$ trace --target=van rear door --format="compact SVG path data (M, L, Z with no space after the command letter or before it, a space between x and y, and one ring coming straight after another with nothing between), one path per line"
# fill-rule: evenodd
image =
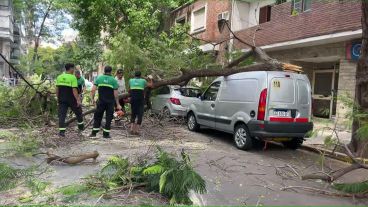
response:
M290 73L281 72L277 73L269 73L269 78L268 76L269 84L268 113L266 119L267 120L275 122L308 122L310 114L310 85L308 79L303 75L296 74Z
M295 86L296 84L294 79L293 74L281 73L269 73L269 78L268 76L269 84L268 91L269 95L268 102L268 110L266 116L266 120L280 122L294 122L296 105L296 93Z

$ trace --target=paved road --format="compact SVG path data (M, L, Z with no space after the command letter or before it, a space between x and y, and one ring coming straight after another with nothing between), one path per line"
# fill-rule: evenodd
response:
M311 181L301 181L298 176L307 173L321 171L321 159L318 155L300 150L294 151L285 149L281 146L271 144L266 151L260 150L249 151L249 152L238 150L233 146L231 136L227 134L216 132L212 130L203 130L199 133L188 132L184 127L175 127L167 128L174 139L159 138L152 140L134 137L127 137L117 130L113 130L112 134L115 138L108 141L102 139L90 140L68 147L57 149L57 153L64 154L77 153L94 150L98 150L101 155L99 159L101 165L53 166L54 171L44 177L56 186L61 186L74 183L83 177L97 171L109 156L117 154L136 158L148 150L152 150L152 145L157 144L170 151L179 153L182 148L189 152L196 169L207 180L208 193L204 195L192 194L196 205L299 205L368 205L368 201L360 200L354 201L350 198L329 197L318 193L299 190L282 191L281 188L292 186L300 186L331 190L326 183ZM341 167L342 163L328 159L323 161L325 170ZM367 170L358 174L368 177ZM13 162L25 162L21 160L13 159ZM84 204L93 204L95 201L81 203ZM33 161L40 162L43 160L39 159Z

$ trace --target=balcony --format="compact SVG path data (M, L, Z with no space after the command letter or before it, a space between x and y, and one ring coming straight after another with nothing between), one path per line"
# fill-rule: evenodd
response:
M7 39L13 41L13 24L11 20L11 17L6 15L2 15L3 11L0 10L0 38Z

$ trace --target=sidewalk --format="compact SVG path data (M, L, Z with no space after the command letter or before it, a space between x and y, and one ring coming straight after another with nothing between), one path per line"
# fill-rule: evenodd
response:
M321 147L325 144L325 139L332 136L333 139L336 139L336 135L334 131L332 130L334 127L334 121L332 120L320 120L318 119L314 121L314 134L312 137L305 139L307 140L303 143L306 145L317 146ZM351 131L344 129L339 128L337 127L336 131L338 138L342 144L347 144L350 142L351 138Z

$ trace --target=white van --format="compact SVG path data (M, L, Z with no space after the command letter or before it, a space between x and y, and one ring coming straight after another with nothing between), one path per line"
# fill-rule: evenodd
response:
M240 149L246 150L251 149L253 145L265 141L278 141L283 143L287 148L296 149L302 144L307 133L313 129L313 124L311 121L311 88L310 83L306 75L286 72L272 72L259 71L240 73L225 77L220 77L215 80L197 101L188 108L187 119L188 130L196 131L202 126L208 127L233 134L236 146Z

